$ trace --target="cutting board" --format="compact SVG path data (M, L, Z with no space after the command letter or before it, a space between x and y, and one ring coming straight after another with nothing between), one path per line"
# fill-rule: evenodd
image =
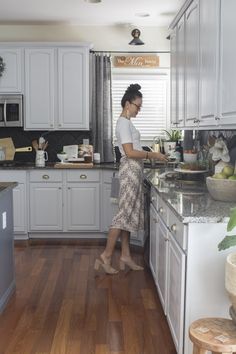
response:
M67 168L65 169L72 168L86 168L84 169L88 168L92 168L93 167L93 163L56 163L54 166L54 168Z
M25 147L19 148L15 148L12 138L8 137L10 138L6 138L0 139L0 146L4 147L5 149L5 159L8 160L14 160L15 151L16 152L31 152L32 150L32 146Z

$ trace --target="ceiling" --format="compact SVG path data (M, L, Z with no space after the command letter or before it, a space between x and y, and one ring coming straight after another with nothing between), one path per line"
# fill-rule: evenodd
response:
M90 3L83 0L1 0L0 24L64 24L104 26L108 25L158 26L168 26L184 2L184 0L104 0L100 3ZM151 16L145 17L137 16L137 14L148 14Z

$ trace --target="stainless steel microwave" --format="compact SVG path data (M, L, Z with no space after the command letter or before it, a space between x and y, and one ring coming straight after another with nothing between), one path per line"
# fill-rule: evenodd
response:
M0 97L0 127L22 127L23 125L23 95L19 94L15 95L7 94L1 94Z

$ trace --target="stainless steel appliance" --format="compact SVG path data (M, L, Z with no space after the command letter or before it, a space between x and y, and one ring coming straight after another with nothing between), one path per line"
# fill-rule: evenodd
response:
M23 125L23 95L19 94L15 95L6 94L4 95L0 95L0 127L22 127Z

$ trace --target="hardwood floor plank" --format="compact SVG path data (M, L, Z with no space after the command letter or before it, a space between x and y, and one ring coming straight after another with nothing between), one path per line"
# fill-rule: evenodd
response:
M98 244L90 246L73 243L63 244L62 240L57 243L42 241L15 248L16 290L4 312L0 316L0 354L176 354L168 325L160 303L150 271L146 269L140 272L126 271L114 276L107 275L102 272L96 274L93 267L95 259L101 252L103 247ZM114 257L114 265L118 264L121 250L116 250ZM133 254L137 263L142 264L142 253Z

